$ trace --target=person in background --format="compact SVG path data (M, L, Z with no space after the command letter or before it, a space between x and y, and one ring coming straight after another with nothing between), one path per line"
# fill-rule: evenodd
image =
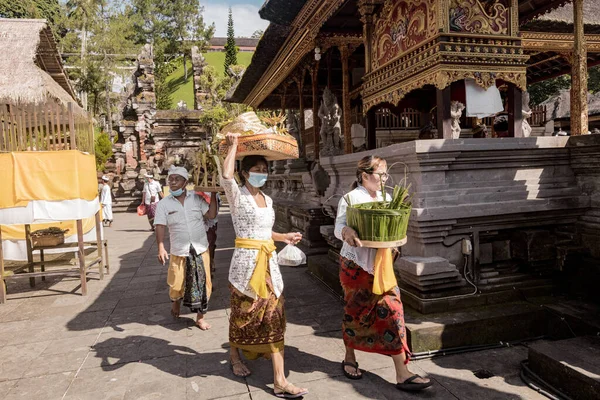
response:
M169 170L167 181L171 194L160 200L156 208L156 214L155 223L158 248L158 259L164 266L169 259L167 282L170 287L169 295L172 302L171 312L174 317L179 317L180 313L181 303L197 314L196 325L202 330L208 330L211 326L204 318L208 307L208 303L212 290L212 284L209 268L210 262L208 252L208 244L204 219L212 219L216 217L216 193L211 198L210 205L196 193L186 190L189 175L185 168L172 166ZM170 252L166 251L164 241L167 226L170 234Z
M113 205L112 194L111 189L109 183L109 178L105 175L101 178L103 183L100 198L100 203L102 207L103 219L103 223L108 225L108 227L111 227L113 220L112 203Z
M151 231L154 231L154 221L155 217L156 209L158 203L162 197L162 187L158 181L154 180L154 176L150 174L145 174L146 182L145 182L142 194L142 204L145 204L146 208L146 214L151 227Z
M210 266L211 274L215 274L215 255L217 235L218 217L221 202L219 194L217 192L216 196L217 204L217 216L213 219L208 219L205 221L207 230L207 237L209 246L210 262ZM205 192L204 194L206 198L210 198L212 194L211 192Z

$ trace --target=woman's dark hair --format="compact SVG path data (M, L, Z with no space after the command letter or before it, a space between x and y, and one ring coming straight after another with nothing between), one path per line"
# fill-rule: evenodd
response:
M357 188L359 184L362 184L362 173L372 174L379 166L381 162L385 162L385 159L377 156L369 155L371 156L366 156L361 159L357 164L357 170L356 174L357 178L352 185L352 189Z
M243 186L245 183L245 178L241 172L245 171L245 172L249 173L250 169L255 166L262 162L268 167L270 167L265 157L258 155L252 155L242 158L241 165L239 177Z

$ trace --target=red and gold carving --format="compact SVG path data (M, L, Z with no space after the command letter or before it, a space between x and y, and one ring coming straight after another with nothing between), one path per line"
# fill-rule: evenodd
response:
M437 34L436 0L411 0L395 1L387 0L381 15L376 23L372 41L374 54L373 61L373 70L396 58L403 53Z
M510 10L505 0L490 0L486 1L474 0L450 0L449 18L450 20L450 31L455 32L463 32L477 34L509 35L509 28Z

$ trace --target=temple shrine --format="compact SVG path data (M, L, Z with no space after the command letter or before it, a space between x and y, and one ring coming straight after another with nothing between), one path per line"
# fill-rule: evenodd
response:
M358 160L371 153L386 158L389 165L399 162L390 173L396 183L407 174L414 200L407 242L396 265L404 302L421 315L520 300L524 297L566 293L598 300L594 284L599 281L600 187L598 178L600 135L588 134L587 69L600 63L600 22L597 2L554 0L314 0L298 1L268 0L259 11L262 18L271 21L246 72L228 100L258 108L287 111L291 132L296 131L301 146L301 159L274 163L268 189L275 202L278 228L304 232L303 246L309 255L309 270L339 293L338 259L341 242L333 236L333 219L340 196L350 191ZM549 123L547 105L529 107L527 85L568 73L572 81L569 115L570 136L555 136L553 125Z

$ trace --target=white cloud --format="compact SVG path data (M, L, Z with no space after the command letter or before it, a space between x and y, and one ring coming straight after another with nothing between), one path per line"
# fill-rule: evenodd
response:
M268 25L268 21L262 20L258 14L258 7L248 4L238 4L231 7L233 16L235 37L249 37L257 30L265 30ZM208 2L203 4L204 8L204 21L207 25L213 22L215 23L215 37L227 37L228 5L212 4Z

